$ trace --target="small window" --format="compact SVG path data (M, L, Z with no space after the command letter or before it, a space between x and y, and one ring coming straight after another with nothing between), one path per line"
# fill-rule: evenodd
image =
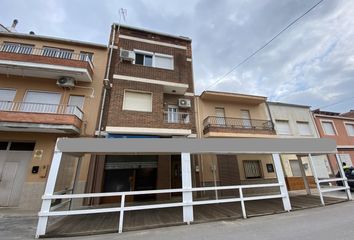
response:
M348 167L352 167L353 165L350 154L339 154L339 157L342 163L344 163L342 162L346 163L347 168Z
M135 56L135 64L146 66L152 67L153 66L152 62L153 64L152 58L153 60L153 56L151 55L139 53L136 53Z
M296 177L302 176L301 170L300 168L300 164L298 160L289 160L289 162L292 173L293 176Z
M247 161L243 161L243 164L245 172L245 177L248 178L260 178L262 177L261 172L261 168L260 161L258 160L245 160Z
M354 123L346 123L345 125L347 132L348 136L354 136Z
M141 92L129 91L125 91L124 95L123 106L123 110L139 111L146 112L151 112L152 110L152 95L151 93Z
M312 135L311 132L310 126L308 122L302 122L298 121L297 124L299 132L299 135L308 136L308 135Z
M291 133L291 131L289 123L287 120L276 120L276 125L277 133L281 135L290 135Z
M35 146L35 143L29 142L12 142L10 146L10 150L17 151L33 151Z
M174 69L173 63L173 59L172 55L171 57L169 56L155 55L155 67L160 68L172 70Z
M0 144L0 150L7 150L8 142L5 142L1 141Z
M325 134L328 135L336 135L336 133L332 122L324 122L326 121L322 122L323 129Z

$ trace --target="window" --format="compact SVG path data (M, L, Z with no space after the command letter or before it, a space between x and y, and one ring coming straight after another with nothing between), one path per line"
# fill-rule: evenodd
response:
M152 67L153 66L152 62L153 64L152 58L153 60L153 56L151 55L144 54L140 53L136 53L135 60L135 64L146 66Z
M250 128L252 127L251 122L250 112L247 110L241 110L241 116L243 120L242 121L242 127L245 128Z
M261 172L261 168L260 161L258 160L245 160L247 161L243 161L243 164L245 172L245 177L248 178L260 178L262 177Z
M215 108L216 122L217 125L224 125L226 124L225 119L225 112L224 108Z
M336 134L333 123L331 122L327 122L323 121L322 124L323 129L325 134L328 135L336 135Z
M0 89L0 110L2 110L6 111L7 110L11 110L13 102L16 92L16 90L12 89Z
M297 124L298 129L299 131L299 135L308 136L308 135L312 135L310 127L308 122L302 122L298 121Z
M277 133L281 135L289 135L291 134L291 130L289 124L290 123L286 120L276 120L276 123Z
M173 57L172 55L158 54L160 53L147 52L139 50L135 50L135 59L134 63L138 65L141 65L146 66L159 68L173 70L174 68L174 64Z
M83 115L83 112L82 112L84 104L85 97L83 96L73 96L72 94L69 98L68 107L67 105L67 110L66 110L68 114L72 114L76 116L80 119L82 119Z
M354 123L345 123L345 125L347 132L348 136L354 136Z
M93 62L93 53L85 52L80 52L80 60L83 61L88 61Z
M50 47L44 47L43 50L43 56L59 58L70 59L72 58L73 51L72 50L68 50L56 48Z
M167 56L155 54L155 67L160 68L173 70L174 66L173 65L173 57L171 56Z
M169 105L168 108L168 123L177 123L179 122L178 115L178 107L176 106Z
M151 93L141 92L129 91L125 91L124 96L123 106L123 110L141 111L144 112L151 112L152 110L152 95Z
M44 92L31 91L27 91L26 95L22 104L21 109L22 111L29 112L51 113L56 113L58 108L59 102L60 104L61 95L60 93Z
M2 47L1 51L6 52L16 53L25 54L31 54L33 50L34 46L33 45L23 44L15 43L5 42Z
M339 159L340 157L341 162L345 162L347 167L352 167L353 165L350 155L351 154L339 154Z
M33 151L35 146L35 143L31 142L12 142L10 146L10 150L17 151Z
M5 142L1 141L0 144L0 150L7 150L8 142Z

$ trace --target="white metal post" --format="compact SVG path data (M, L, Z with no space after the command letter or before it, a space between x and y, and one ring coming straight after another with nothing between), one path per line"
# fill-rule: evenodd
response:
M121 233L122 233L123 229L124 219L124 213L125 199L125 195L124 193L121 197L120 215L119 219L119 223L118 232Z
M183 202L185 204L192 204L193 200L192 190L191 192L187 190L191 190L192 186L191 167L190 153L181 153L181 158L182 178L182 186L183 190L184 190L182 194ZM183 206L183 221L187 223L188 224L194 220L193 213L193 207L194 206L191 205L187 206Z
M53 195L57 178L62 157L62 152L57 149L57 143L56 143L53 157L47 181L45 190L44 195ZM48 217L46 216L39 216L39 217L36 234L36 238L38 238L41 236L45 235L48 221ZM48 200L42 200L42 204L41 208L40 213L48 213L50 210L51 205L51 201L50 199ZM58 143L58 138L57 141Z
M348 200L352 200L352 196L350 190L344 170L342 166L342 162L341 162L339 154L336 154L336 159L338 164L338 168L341 176L341 178L345 179L341 182L343 182L343 186L346 187L346 191L347 197Z
M76 188L78 184L80 173L81 169L82 157L79 157L78 160L75 173L74 178L72 189L72 192L73 194L76 193ZM69 206L69 210L71 210L72 209L72 205L73 199L70 199Z
M291 209L291 205L287 188L285 180L282 166L279 153L274 153L276 154L272 154L273 160L274 165L276 174L277 175L278 183L281 184L280 189L281 194L282 196L282 200L285 212L286 211L290 211Z
M322 193L321 188L318 177L317 172L316 168L315 170L315 165L313 164L313 160L311 154L308 154L309 161L311 169L313 173L314 177L318 192L319 192L319 194L322 206L325 206L325 204Z
M247 217L246 211L245 204L244 200L243 195L242 187L240 187L239 190L239 195L241 204L242 214L243 218L246 219Z
M305 187L307 194L307 195L311 195L311 191L309 185L306 175L306 173L304 169L303 164L301 157L302 156L297 155L297 158L300 166L300 170L302 175Z

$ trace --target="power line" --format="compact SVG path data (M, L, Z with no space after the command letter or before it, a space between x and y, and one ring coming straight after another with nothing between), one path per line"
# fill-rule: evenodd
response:
M229 71L222 76L218 78L215 82L210 85L206 89L210 88L214 86L224 79L227 76L238 68L245 63L254 56L265 48L273 41L279 36L293 25L302 18L314 9L321 3L325 0L321 0L318 2L300 16L293 21L284 28L268 41L262 46L239 63L235 66Z
M340 104L341 103L346 102L350 100L354 99L354 97L349 97L351 98L347 98L331 104L323 106L318 107L314 107L314 109L318 109L325 108Z

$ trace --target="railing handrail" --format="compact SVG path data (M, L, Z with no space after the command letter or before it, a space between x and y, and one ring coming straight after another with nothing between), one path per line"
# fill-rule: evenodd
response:
M0 52L4 52L20 54L31 55L35 55L49 57L54 58L65 59L81 61L84 61L89 63L91 68L93 68L93 63L86 53L77 53L71 50L61 49L53 47L46 47L40 48L27 45L23 45L19 44L18 45L14 44L15 45L11 46L18 49L15 51L6 50L6 46L9 46L10 49L12 47L9 45L4 44L0 44ZM52 50L53 52L62 53L70 55L70 57L54 56L52 54L48 55L45 55L44 52L45 50L49 50L48 51ZM23 51L19 51L21 46L22 48L23 46ZM84 56L83 58L81 57Z
M79 107L75 105L63 104L39 103L34 102L30 102L8 101L4 101L0 100L0 111L19 112L23 112L44 113L60 114L64 115L67 114L71 115L75 115L79 118L82 119L83 113L84 115L83 110ZM54 111L39 111L35 109L31 108L32 109L25 109L26 106L41 107L52 107ZM78 110L78 113L74 112ZM43 110L47 110L49 109L45 109Z
M203 121L203 126L206 127L209 125L214 126L212 125L222 126L220 125L227 126L239 126L237 125L243 126L247 128L252 127L263 125L268 125L268 127L273 128L274 128L273 123L271 120L262 119L244 118L227 117L211 116L207 116ZM235 121L235 123L241 123L239 124L231 124L232 121ZM216 122L219 121L221 122ZM244 123L247 122L246 124Z

